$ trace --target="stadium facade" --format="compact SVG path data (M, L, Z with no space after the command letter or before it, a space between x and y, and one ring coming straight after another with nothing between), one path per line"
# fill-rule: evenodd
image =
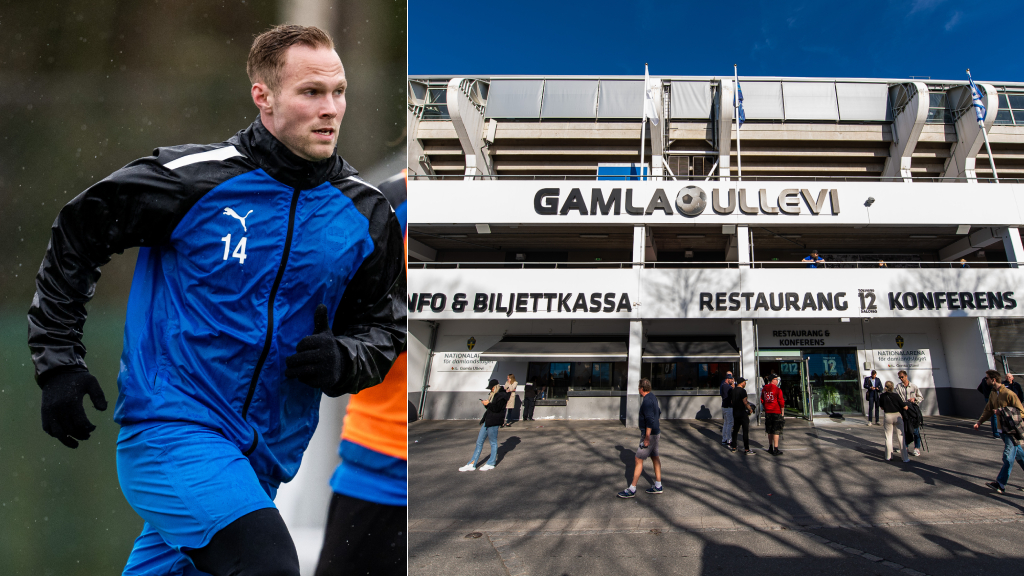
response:
M732 77L661 77L649 82L656 118L642 127L645 93L644 77L429 77L409 80L409 401L427 419L478 418L485 384L510 374L544 389L534 417L634 419L638 400L636 381L650 376L667 418L720 418L719 384L727 369L754 381L770 372L781 376L790 416L864 413L863 379L872 369L893 382L902 368L923 391L925 413L977 417L984 398L975 390L987 369L1024 374L1024 255L1019 230L1024 218L1024 84L977 82L987 109L984 134L977 122L967 81L896 79L740 78L746 120L737 141ZM812 269L803 261L814 249L827 263Z

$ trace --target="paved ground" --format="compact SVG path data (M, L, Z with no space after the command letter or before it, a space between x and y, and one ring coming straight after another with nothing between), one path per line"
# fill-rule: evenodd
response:
M930 451L904 465L897 456L885 462L881 429L853 420L841 423L787 420L780 458L762 451L764 434L753 434L756 457L733 453L721 447L718 421L663 421L661 444L665 490L661 496L642 493L651 483L642 477L634 500L615 498L631 476L638 433L608 421L544 421L520 423L499 432L499 465L492 471L457 472L473 452L478 424L466 421L427 421L410 424L410 574L494 575L749 574L823 575L872 574L986 575L1019 573L1024 554L1024 492L1016 490L1024 475L1016 470L1006 495L996 495L982 485L998 472L1003 442L971 429L967 420L931 417L926 433Z

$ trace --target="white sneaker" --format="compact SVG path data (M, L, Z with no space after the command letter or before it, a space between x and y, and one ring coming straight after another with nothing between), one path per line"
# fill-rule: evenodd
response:
M468 464L459 468L459 471L462 472L468 471L472 471L476 470L475 466L472 464ZM480 468L483 469L483 467Z
M479 471L487 471L495 468L496 467L488 464L483 464L485 465L480 466Z
M915 449L913 453L914 456L921 456L921 453L919 449Z

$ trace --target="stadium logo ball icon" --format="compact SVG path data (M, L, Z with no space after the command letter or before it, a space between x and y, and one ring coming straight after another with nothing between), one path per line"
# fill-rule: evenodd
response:
M675 202L681 214L685 216L692 217L700 215L704 210L707 204L707 195L702 189L696 186L687 186L680 190L676 198Z

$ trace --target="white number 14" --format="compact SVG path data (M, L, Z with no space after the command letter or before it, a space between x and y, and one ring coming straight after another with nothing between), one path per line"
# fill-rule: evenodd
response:
M230 256L238 259L240 264L244 264L244 260L247 258L245 251L247 238L243 236L239 241L233 252L230 253ZM228 260L231 240L231 233L221 239L225 244L224 250L223 260Z

